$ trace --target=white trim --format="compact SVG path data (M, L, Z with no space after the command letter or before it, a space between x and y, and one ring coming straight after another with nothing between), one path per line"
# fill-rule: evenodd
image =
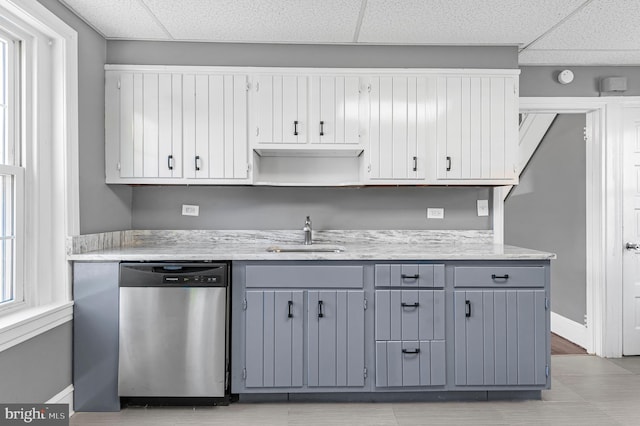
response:
M586 349L588 345L589 335L586 326L551 311L551 332L552 332Z
M74 385L69 385L64 389L45 402L45 404L68 404L69 408L69 413L68 411L69 418L75 413L73 401L74 401Z
M494 241L494 244L504 244L504 200L509 191L512 186L492 187L492 225Z
M520 126L519 132L518 169L520 173L524 170L553 122L557 114L553 113L538 114L534 113L532 114L527 114Z
M586 348L588 352L605 357L620 357L622 353L622 180L622 148L621 115L623 104L640 104L640 96L631 97L594 97L520 98L521 111L528 112L587 113L587 123L591 128L587 136L592 139L587 145L587 260L587 331Z
M378 75L456 75L467 76L471 75L494 76L516 76L520 74L520 69L477 69L461 68L457 69L445 68L344 68L290 67L255 67L233 66L206 66L140 65L129 64L123 65L105 64L105 71L164 72L203 74L218 73L261 74L301 74L314 75L337 74Z
M0 352L14 346L72 320L73 316L73 302L67 302L59 304L26 309L4 316L0 318Z

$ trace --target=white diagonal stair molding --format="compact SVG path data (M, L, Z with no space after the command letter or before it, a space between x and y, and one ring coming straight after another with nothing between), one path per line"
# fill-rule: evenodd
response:
M530 113L523 114L519 129L518 164L519 175L525 169L539 145L542 141L557 114L551 113ZM508 196L513 186L508 186L502 191L503 201Z

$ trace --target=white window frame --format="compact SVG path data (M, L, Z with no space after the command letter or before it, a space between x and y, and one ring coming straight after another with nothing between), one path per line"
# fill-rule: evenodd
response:
M49 330L72 319L71 268L66 258L66 238L79 234L78 165L78 83L77 32L35 0L0 0L0 26L21 40L22 60L20 71L22 76L20 135L22 142L21 161L25 167L22 181L25 187L23 240L25 256L23 302L12 309L0 311L0 351L8 348Z

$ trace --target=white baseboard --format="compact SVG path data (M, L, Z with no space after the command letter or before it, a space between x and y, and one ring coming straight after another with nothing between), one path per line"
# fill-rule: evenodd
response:
M69 405L69 418L74 414L73 398L74 394L74 389L73 385L70 385L64 389L44 403L47 404L60 404L64 403Z
M551 331L556 334L584 348L589 352L591 347L589 340L589 334L586 326L551 311Z

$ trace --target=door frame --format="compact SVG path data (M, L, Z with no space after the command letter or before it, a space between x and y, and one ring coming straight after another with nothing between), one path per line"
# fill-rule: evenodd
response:
M520 113L585 113L587 118L586 177L586 219L587 223L586 248L587 282L586 328L583 343L588 352L604 357L622 357L623 295L622 248L623 154L623 139L622 118L625 105L640 106L640 97L520 97ZM495 242L502 243L504 236L504 206L501 186L493 190L493 223Z

